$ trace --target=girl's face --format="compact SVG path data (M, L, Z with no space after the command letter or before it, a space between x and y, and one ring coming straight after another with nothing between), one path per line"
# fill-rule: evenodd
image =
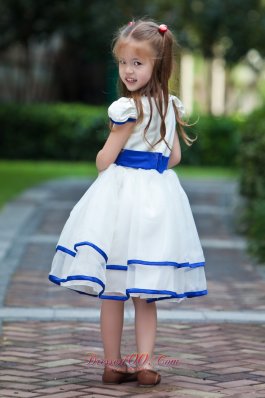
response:
M147 42L139 42L135 40L131 39L130 40L120 44L117 54L117 56L119 63L119 75L122 81L130 92L139 90L147 84L151 78L154 64L154 55L152 50Z

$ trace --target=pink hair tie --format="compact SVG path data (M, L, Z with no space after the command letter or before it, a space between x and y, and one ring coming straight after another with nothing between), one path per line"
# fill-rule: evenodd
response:
M163 34L168 30L167 25L163 24L161 24L158 29L161 34Z
M128 24L128 26L132 26L136 24L135 23L134 21L130 21Z

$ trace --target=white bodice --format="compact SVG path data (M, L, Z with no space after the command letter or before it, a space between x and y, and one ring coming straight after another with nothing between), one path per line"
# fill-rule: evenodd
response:
M160 138L160 129L161 119L155 104L155 102L152 98L153 112L152 119L146 135L148 142L144 139L144 130L149 120L150 114L150 106L147 97L142 97L142 101L144 117L141 123L136 123L132 133L124 147L126 149L141 151L161 152L165 156L170 156L170 151L165 142L163 140L153 148L147 143L155 144ZM124 97L121 97L120 99L112 103L108 109L108 115L115 124L123 124L130 121L130 119L137 120L137 110L133 99ZM165 119L166 127L166 134L165 139L171 149L172 148L176 127L176 122L173 104L174 101L179 111L180 118L185 113L184 108L181 102L177 97L170 95L167 114Z

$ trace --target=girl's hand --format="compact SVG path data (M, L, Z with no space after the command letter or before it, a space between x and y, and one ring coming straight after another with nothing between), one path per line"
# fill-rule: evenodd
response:
M116 159L122 148L123 148L132 132L132 131L135 126L135 122L128 122L122 125L118 125L114 124L107 140L105 144L102 149L98 153L96 159L96 166L99 172L100 172L108 168L110 164L114 163Z

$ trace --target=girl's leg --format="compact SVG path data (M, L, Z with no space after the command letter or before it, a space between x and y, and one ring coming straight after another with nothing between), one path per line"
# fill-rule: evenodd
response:
M138 364L139 368L143 367L145 368L152 369L151 359L152 359L155 342L156 334L157 323L157 319L156 302L148 303L143 299L138 298L140 297L133 297L133 301L135 309L135 328L136 342L139 359L141 354L143 354L143 362ZM146 361L144 360L146 357Z
M115 300L102 300L101 309L100 319L101 331L101 335L103 343L104 353L104 357L106 364L111 362L106 361L117 361L115 366L111 365L109 367L117 367L121 370L126 370L126 365L121 365L121 352L120 350L122 334L124 315L124 302Z

